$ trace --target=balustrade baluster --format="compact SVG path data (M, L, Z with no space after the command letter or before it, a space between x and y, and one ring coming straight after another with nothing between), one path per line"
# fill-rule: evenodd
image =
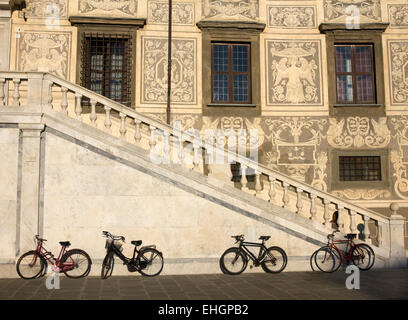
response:
M317 210L315 201L317 197L315 194L311 194L310 196L311 200L310 213L310 220L315 220L316 218Z
M289 184L285 182L282 183L284 193L283 194L283 208L287 208L289 205L289 197L288 190Z
M68 89L64 87L61 87L62 96L61 103L61 108L63 113L67 115L68 115L68 102L67 95Z
M269 194L269 200L267 200L271 203L275 202L275 198L276 194L275 185L276 178L270 176L268 177L269 183L269 191L268 196Z
M110 114L111 108L112 107L104 106L105 114L105 118L104 125L107 131L110 132L111 130L112 122L110 118Z
M330 200L326 199L325 198L323 202L324 204L324 214L323 219L324 217L324 223L322 223L326 226L331 226L330 219L331 218L329 208L330 202L331 204Z
M5 98L5 86L6 80L2 78L0 78L0 106L4 106L6 105Z
M90 100L91 106L91 111L90 116L91 124L95 127L97 126L96 121L97 120L96 107L97 101L93 99Z
M193 165L194 165L193 169L197 169L199 165L202 162L200 161L201 153L200 155L201 148L200 146L193 143Z
M260 180L260 172L256 172L255 175L255 196L258 196L262 190L262 186Z
M244 166L241 162L240 170L241 168L241 182L242 186L241 190L248 190L248 182L246 174L247 172L247 168L248 168L245 164Z
M354 234L355 232L356 234L357 228L356 222L355 220L356 212L354 210L350 210L350 233Z
M339 230L343 232L344 230L345 225L344 218L344 207L337 205L337 210L338 214L337 223Z
M137 144L138 143L141 141L141 131L140 127L141 123L141 120L136 119L134 120L135 124L135 133L134 137Z
M21 81L20 79L13 79L14 86L13 101L13 105L18 106L20 106L20 97L19 88Z
M368 242L370 241L370 234L369 225L370 217L366 216L363 216L364 224L363 234L364 238L365 241Z
M296 189L297 195L297 201L296 205L297 209L297 214L301 214L302 212L303 204L302 199L302 195L303 191L302 189L297 187Z
M119 116L121 120L120 127L119 131L122 138L124 138L126 135L127 130L126 125L126 117L127 117L125 113L120 112L119 115Z
M82 94L76 93L75 96L76 102L75 109L76 119L82 121L82 107L81 103L82 99Z
M151 125L149 125L150 135L149 143L150 149L150 150L154 147L156 143L155 138L155 133L156 127L155 127Z

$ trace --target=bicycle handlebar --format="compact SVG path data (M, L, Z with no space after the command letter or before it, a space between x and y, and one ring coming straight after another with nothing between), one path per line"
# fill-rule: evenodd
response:
M112 235L110 232L106 231L102 231L103 236L108 237L109 237L113 240L121 240L125 242L125 237L121 236Z
M232 236L230 237L235 238L236 242L236 243L240 241L244 241L244 235L235 235L237 236Z
M330 233L327 237L329 240L333 238L334 238L336 232L341 232L338 230L333 231L331 234Z

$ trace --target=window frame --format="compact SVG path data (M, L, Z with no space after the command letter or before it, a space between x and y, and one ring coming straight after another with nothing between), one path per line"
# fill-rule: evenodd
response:
M211 41L211 103L218 104L216 103L239 104L251 104L252 100L251 87L251 44L246 42L233 42ZM234 101L234 75L238 74L248 75L248 100L244 101ZM228 74L228 101L214 100L214 76L217 74ZM224 45L228 46L228 72L216 71L214 69L214 45ZM234 46L246 46L248 55L247 60L247 64L248 72L235 72L234 67L233 50Z
M368 182L377 181L382 181L381 160L381 156L377 155L362 156L360 155L338 155L339 163L339 181L345 182L348 181L370 181ZM364 179L364 175L362 172L359 177L357 174L351 174L352 172L354 173L359 170L362 171L364 168L358 168L358 161L362 166L364 164L363 160L365 157L368 166L371 162L371 164L378 166L378 168L367 168L367 179ZM376 169L377 171L376 179L369 179L371 170L375 170ZM342 168L342 164L345 165L347 164L351 166L350 168ZM348 169L350 172L350 174L346 176L345 171ZM345 179L347 178L351 178L353 177L358 177L361 179ZM373 160L379 160L377 161L368 161L370 157ZM346 160L352 160L354 161L345 161ZM356 160L359 159L359 161Z
M336 104L376 104L376 85L375 81L376 77L375 68L374 43L334 43L335 59L335 68L336 90ZM365 75L372 75L373 100L358 100L357 76L363 76ZM371 55L371 72L358 72L356 66L356 47L370 47ZM337 76L352 76L353 90L353 101L351 102L343 101L339 100L338 83ZM352 72L337 72L337 47L350 47L351 57L351 64Z

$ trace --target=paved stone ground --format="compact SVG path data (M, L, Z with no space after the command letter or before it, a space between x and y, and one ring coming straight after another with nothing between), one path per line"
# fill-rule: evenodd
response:
M61 277L59 290L48 290L45 285L45 278L32 280L14 279L0 279L0 300L55 300L59 299L78 300L88 299L97 300L111 299L160 300L280 300L324 300L339 299L343 300L368 299L408 299L408 269L398 269L396 270L372 270L360 273L360 290L348 290L345 286L346 279L349 275L342 271L331 274L326 274L319 272L285 272L278 274L254 273L244 273L238 276L232 276L220 274L204 275L188 275L160 276L149 278L133 275L124 277L120 276L114 276L106 280L102 280L96 277L92 277L76 280Z

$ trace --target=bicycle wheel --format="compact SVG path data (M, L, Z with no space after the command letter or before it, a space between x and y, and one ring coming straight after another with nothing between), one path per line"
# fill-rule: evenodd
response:
M42 257L38 255L35 251L30 251L23 254L19 259L16 265L16 270L19 276L24 279L33 279L41 276L42 272L44 271L45 265Z
M88 275L90 271L92 262L88 254L84 251L80 249L73 249L66 252L61 259L60 263L62 267L62 271L67 277L72 278L79 278L84 277Z
M264 255L265 259L261 264L263 270L268 273L278 273L284 270L287 264L287 256L284 250L279 247L274 246L276 247L272 247L268 248Z
M246 269L248 261L247 260L246 255L238 248L234 247L226 250L223 254L220 259L220 267L222 272L226 274L233 275L237 275L241 273Z
M315 269L314 264L315 266L315 256L317 252L319 249L315 251L314 251L310 258L310 266L312 270L313 271L317 271L319 270L315 270L318 268Z
M317 251L314 258L315 258L315 263L319 270L323 272L329 273L334 272L334 270L336 266L336 259L331 249L327 247L323 247L318 250Z
M368 267L364 271L372 268L375 262L375 254L373 249L368 245L364 243L360 243L362 244L357 244L357 246L366 248L370 253L370 263Z
M111 254L107 254L103 261L102 265L101 276L102 279L106 279L110 277L112 274L114 266L114 258L113 253L109 253Z
M372 260L371 255L371 251L365 246L360 245L356 245L353 249L351 253L351 257L353 264L357 266L360 270L364 271L369 269L372 267L371 260Z
M164 263L162 253L157 250L153 248L147 248L140 251L136 259L137 266L139 267L139 271L142 275L152 277L160 274L163 268Z

